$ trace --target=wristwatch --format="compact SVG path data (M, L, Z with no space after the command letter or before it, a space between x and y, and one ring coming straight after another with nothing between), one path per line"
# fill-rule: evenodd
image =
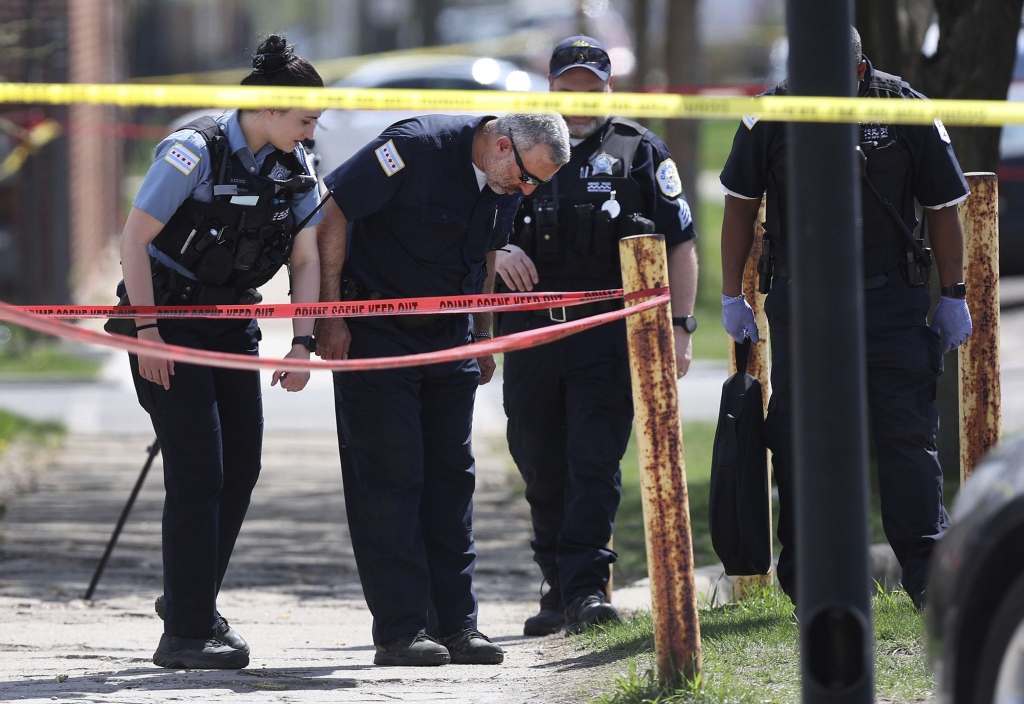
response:
M492 333L485 331L477 331L472 333L473 341L476 342L483 340L488 340L492 339Z
M672 318L672 323L674 327L682 327L687 333L693 333L697 328L697 321L693 315L684 315L686 316Z
M308 335L304 336L299 336L293 337L291 344L292 346L301 345L313 354L316 350L316 341L313 335Z
M966 299L966 284L961 282L959 283L955 283L949 286L941 287L940 290L941 295L947 297L957 299Z

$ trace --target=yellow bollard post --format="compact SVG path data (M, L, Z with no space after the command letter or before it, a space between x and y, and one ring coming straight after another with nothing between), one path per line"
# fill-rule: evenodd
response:
M651 584L655 650L660 682L665 684L694 679L702 666L693 565L692 542L676 377L674 339L669 305L627 317L627 336L633 393L648 568ZM667 255L663 235L640 235L619 240L624 294L669 286Z
M999 345L999 277L998 181L995 173L967 173L966 177L972 194L960 204L959 211L965 242L965 281L967 289L967 300L973 323L973 335L958 349L960 406L960 455L961 485L965 482L986 452L999 442L1001 434L1001 401Z
M766 199L762 198L761 205L756 222L754 243L744 270L743 285L743 292L754 312L759 334L759 343L752 346L748 361L747 372L759 380L762 388L764 410L766 414L770 391L770 368L769 359L770 353L769 330L764 307L766 295L758 292L758 280L757 265L762 251L763 223L765 219ZM742 600L761 587L770 586L773 582L774 574L772 570L767 575L737 576L732 579L732 598L736 601ZM729 350L728 360L730 376L737 372L734 342L731 337L727 337ZM771 487L771 472L770 451L768 451L768 486ZM769 498L769 522L771 522L772 510L771 499Z

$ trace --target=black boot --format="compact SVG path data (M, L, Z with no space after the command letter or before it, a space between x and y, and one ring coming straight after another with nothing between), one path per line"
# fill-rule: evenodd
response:
M597 592L578 597L569 604L565 612L566 632L570 634L579 633L587 627L604 623L621 621L621 617L615 607L606 602L604 592Z
M216 638L235 649L242 650L249 655L250 648L245 640L237 631L232 628L224 617L220 615L218 610L216 614L217 619L216 630ZM165 607L164 596L162 595L155 600L155 610L160 619L164 621Z
M548 581L549 589L545 594L542 590L540 601L540 612L526 620L524 626L524 635L531 636L540 636L558 633L565 626L565 609L557 577L555 579ZM543 591L543 581L541 587Z
M184 638L163 634L158 647L153 657L153 663L163 668L178 669L240 669L249 665L249 654L242 650L236 649L216 638L202 639Z
M448 664L451 659L448 649L423 632L403 636L399 636L376 646L374 658L374 664L384 666L436 666Z

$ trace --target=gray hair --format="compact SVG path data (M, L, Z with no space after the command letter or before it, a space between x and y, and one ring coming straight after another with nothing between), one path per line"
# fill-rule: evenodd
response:
M852 47L855 65L859 65L863 58L863 48L861 36L856 27L851 27L852 33Z
M539 144L543 144L549 147L551 162L559 166L565 165L570 159L570 142L566 122L560 114L552 112L544 113L509 113L497 119L494 125L495 132L508 137L513 132L517 150L521 153L529 150Z

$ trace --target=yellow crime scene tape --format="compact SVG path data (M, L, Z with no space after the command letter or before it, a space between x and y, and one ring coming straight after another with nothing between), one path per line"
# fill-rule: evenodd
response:
M763 120L799 122L876 122L906 124L928 124L939 118L948 125L991 126L1024 122L1024 103L970 100L887 100L856 98L772 96L754 98L635 93L610 93L530 92L331 88L290 88L242 86L190 86L176 85L0 83L0 103L37 104L94 104L98 105L260 109L265 107L360 110L395 110L419 112L553 112L581 116L617 115L627 117L705 119L737 118L752 114Z

